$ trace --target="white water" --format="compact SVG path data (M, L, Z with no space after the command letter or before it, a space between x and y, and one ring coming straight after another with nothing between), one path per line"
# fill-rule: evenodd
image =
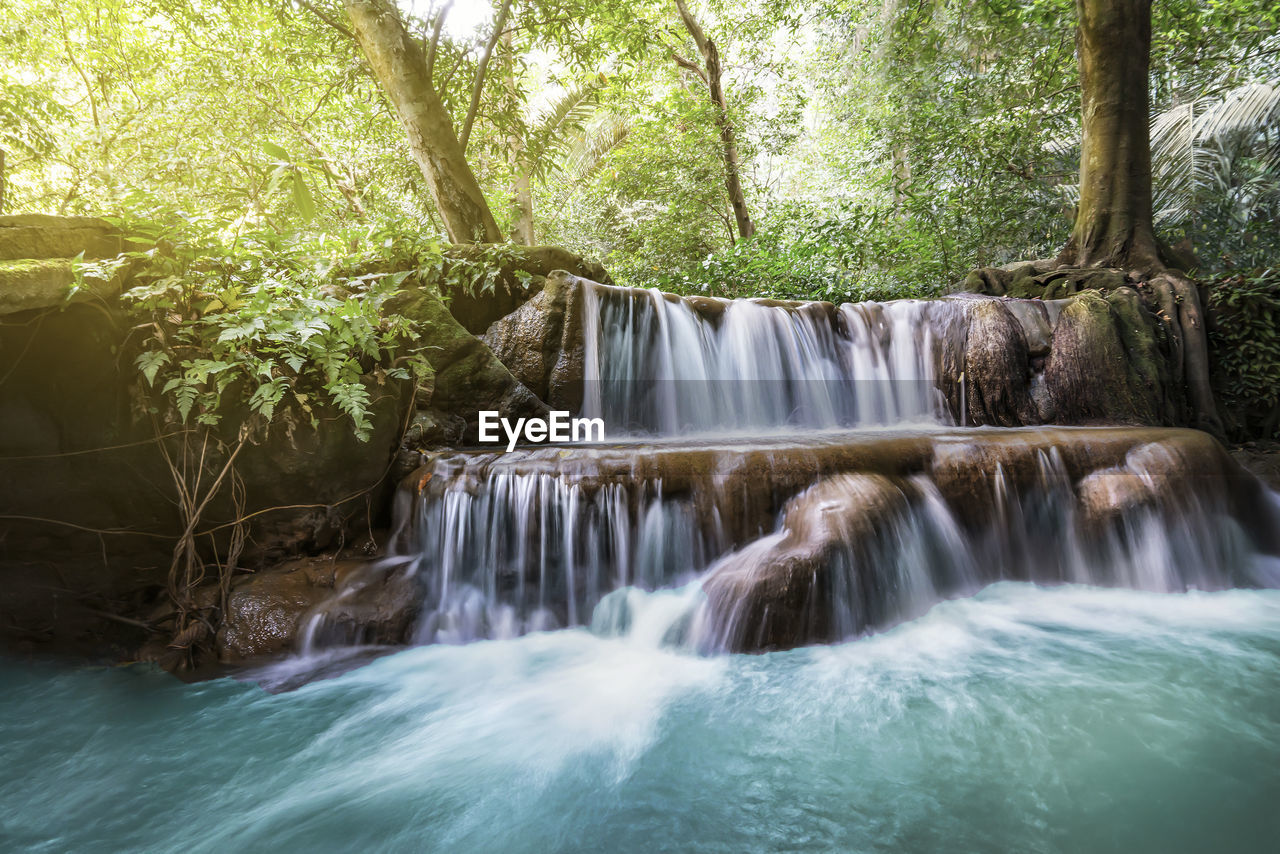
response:
M741 523L756 488L771 481L766 461L756 480L728 480L721 472L737 463L736 451L716 452L723 462L681 476L684 488L669 490L661 469L648 469L645 448L635 447L631 472L608 475L590 454L579 452L560 469L546 467L551 450L510 454L455 454L436 458L426 487L410 509L399 549L405 557L381 565L410 576L421 602L412 640L416 643L459 643L590 624L603 599L621 611L634 593L683 586L727 566L753 570L803 516L761 514L755 528ZM988 521L977 526L963 524L926 473L897 481L903 507L885 520L873 538L858 537L832 550L823 585L809 617L824 640L850 638L918 616L941 600L970 594L1000 579L1085 584L1161 592L1275 585L1274 571L1216 497L1195 495L1193 484L1155 484L1157 499L1100 528L1077 518L1077 494L1059 456L1051 449L1033 454L1039 474L1023 487L997 466L980 500ZM752 624L745 614L701 615L693 645L706 650L739 648ZM347 627L326 626L326 611L348 594L344 592L309 618L303 644L308 653L361 641ZM1131 453L1134 460L1150 461L1154 445ZM687 466L678 452L661 465ZM812 514L803 491L792 501Z
M1120 590L999 584L973 598L940 604L921 618L855 643L755 656L700 657L655 643L649 615L637 613L630 633L595 635L580 629L463 646L436 645L406 650L340 676L278 695L225 679L189 686L142 667L47 671L0 662L0 847L7 851L153 851L620 852L1042 852L1046 854L1270 854L1280 830L1280 592L1240 591L1171 596ZM650 595L651 612L663 612L683 591Z
M936 384L934 314L946 314L951 307L936 301L903 300L884 303L845 304L834 310L817 303L795 309L751 300L718 300L723 309L714 320L704 318L689 301L653 292L589 286L584 289L584 416L603 418L611 435L680 435L771 430L796 427L823 428L916 423L949 423L949 416Z

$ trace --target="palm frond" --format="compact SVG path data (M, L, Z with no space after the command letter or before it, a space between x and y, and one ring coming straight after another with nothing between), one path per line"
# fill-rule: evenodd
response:
M527 121L528 132L525 153L526 159L535 173L543 173L568 156L574 131L581 129L589 119L596 106L596 98L599 91L607 82L602 74L590 81L552 90L534 104Z
M1236 217L1248 218L1248 211L1272 198L1265 189L1280 180L1280 81L1247 83L1217 95L1174 106L1153 118L1150 129L1155 220L1166 227L1185 223L1201 206L1226 204Z
M579 180L587 178L597 170L609 153L622 144L626 139L630 131L630 118L623 113L611 110L603 110L597 114L578 137L567 156L565 168L566 173Z

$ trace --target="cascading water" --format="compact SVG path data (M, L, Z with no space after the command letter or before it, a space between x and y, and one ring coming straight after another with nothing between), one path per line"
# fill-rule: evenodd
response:
M582 416L604 419L609 437L628 436L626 444L439 455L416 475L416 494L403 508L394 550L403 557L350 580L306 620L305 649L372 640L422 644L508 637L562 627L629 624L633 593L694 584L676 636L702 650L761 650L849 638L920 616L936 603L1002 580L1118 586L1159 592L1269 585L1275 581L1256 556L1259 538L1244 531L1232 490L1183 465L1186 456L1218 460L1218 446L1172 433L951 429L939 372L963 350L965 302L944 300L846 304L697 299L587 284L582 289ZM408 631L384 632L387 589L412 598ZM1215 479L1231 478L1229 462L1217 461Z
M401 488L394 552L337 581L333 597L305 620L306 655L245 674L282 694L221 680L188 687L138 666L51 672L0 662L0 848L22 850L728 851L1028 851L1109 854L1275 850L1280 729L1280 591L1220 588L1280 586L1279 504L1204 434L1186 430L1109 428L847 430L848 426L948 419L929 388L895 380L932 376L941 309L909 303L792 310L753 302L705 305L612 293L590 318L589 410L662 440L436 455ZM753 656L690 653L772 649L870 635L855 642ZM360 643L419 644L385 658ZM710 430L756 434L712 439Z
M953 307L934 301L904 300L884 303L784 305L752 300L703 300L697 303L655 292L589 286L584 293L584 415L603 418L612 433L672 435L949 422L949 416L935 382L935 315L949 313Z
M1118 586L1159 592L1271 585L1275 580L1230 506L1230 484L1217 477L1175 475L1186 431L1148 431L1135 441L1131 431L952 431L909 436L828 434L799 449L789 442L763 451L753 443L580 449L567 460L557 448L506 454L458 453L438 457L423 474L398 547L406 557L392 566L416 597L411 643L460 642L627 619L628 590L654 591L698 581L697 618L682 613L681 641L703 650L758 650L849 638L917 617L938 602L1002 580ZM312 647L354 641L346 625L324 629L329 604L314 614L306 636ZM1116 465L1072 476L1094 453L1111 455ZM1067 465L1057 444L1071 439L1090 449ZM980 473L976 487L956 478L971 467ZM901 473L873 473L895 465ZM598 614L604 600L612 618Z

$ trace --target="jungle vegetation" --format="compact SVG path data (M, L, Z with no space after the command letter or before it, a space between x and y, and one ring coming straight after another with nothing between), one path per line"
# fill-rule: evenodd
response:
M1238 324L1208 334L1220 342L1248 327L1258 359L1245 352L1220 384L1256 397L1275 377L1277 287L1271 271L1280 245L1280 6L1259 0L587 0L13 0L0 10L0 211L108 214L130 227L223 257L222 270L251 269L259 276L263 257L304 272L412 239L432 253L446 243L558 244L602 261L619 283L692 293L842 300L937 294L975 270L1029 259L1056 259L1060 265L1134 267L1155 278L1174 268L1214 282L1206 302L1229 307ZM1203 414L1208 371L1197 291L1186 277L1165 275L1169 312L1186 314L1188 375ZM1276 421L1265 391L1254 417Z

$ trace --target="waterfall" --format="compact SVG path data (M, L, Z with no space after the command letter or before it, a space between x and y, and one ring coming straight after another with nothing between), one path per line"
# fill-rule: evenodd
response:
M460 451L439 456L417 477L423 488L404 507L397 559L384 560L311 616L306 635L311 649L369 639L352 633L349 616L385 608L358 604L361 596L402 588L414 615L408 643L457 643L579 625L615 634L630 629L644 592L686 587L680 608L664 603L671 624L647 632L705 650L766 649L850 638L920 616L936 603L1003 580L1122 587L1159 592L1272 584L1245 517L1255 481L1235 482L1231 470L1196 474L1178 462L1202 450L1203 434L1176 430L952 430L911 436L843 434L770 446L753 441L580 449L569 456L554 447L496 454Z
M1260 555L1280 551L1271 496L1202 432L1151 428L955 428L939 383L962 395L971 318L989 316L978 303L948 300L845 304L694 298L589 284L581 289L582 416L604 419L611 442L592 445L438 453L402 487L393 558L342 580L332 597L305 618L304 649L359 643L459 643L583 625L608 634L631 632L704 650L765 650L855 637L921 616L937 603L1003 581L1121 587L1160 592L1275 585L1279 573ZM1011 314L993 328L1016 336L1018 320Z
M907 300L834 306L824 303L780 303L762 300L681 299L655 291L592 287L584 288L584 415L603 418L612 434L657 435L766 431L801 427L828 428L923 423L946 423L950 420L936 382L935 316L951 309L935 301Z

